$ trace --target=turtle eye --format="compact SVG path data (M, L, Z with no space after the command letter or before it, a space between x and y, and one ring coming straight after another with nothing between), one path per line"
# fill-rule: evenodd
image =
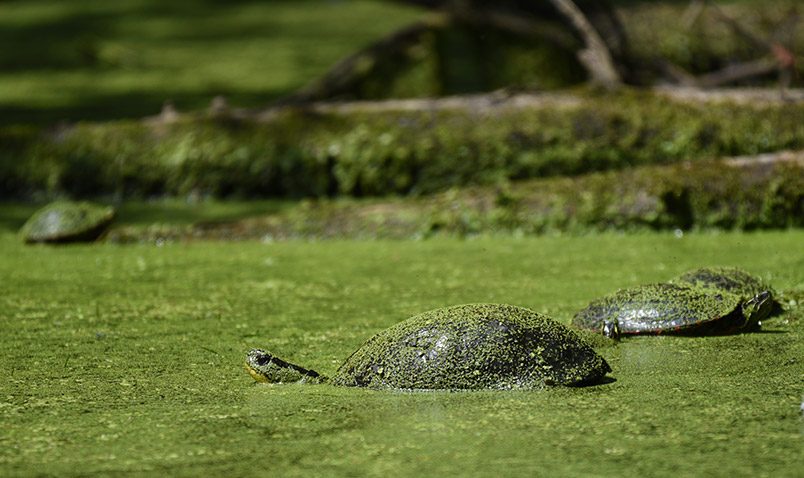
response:
M618 320L614 320L605 320L602 327L602 334L607 337L615 340L619 340L620 336L620 332Z

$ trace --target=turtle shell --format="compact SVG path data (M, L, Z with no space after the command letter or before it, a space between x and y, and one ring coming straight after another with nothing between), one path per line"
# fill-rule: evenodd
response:
M486 304L471 304L438 309L415 316L379 333L368 340L345 361L331 380L336 385L399 389L479 389L540 388L546 385L570 385L597 381L611 371L606 361L575 333L552 319L527 309L508 305Z
M770 286L765 283L760 279L741 269L730 267L713 267L709 268L701 268L683 273L672 281L674 282L713 289L724 290L745 297L752 297L764 291L771 291Z
M741 306L743 300L741 296L720 290L715 291L681 284L660 283L646 285L622 290L594 301L574 316L572 323L576 327L600 332L606 322L617 321L620 334L690 334L701 335L730 333L750 325L748 320L743 314Z
M114 218L114 208L102 206L87 202L79 202L59 201L50 204L37 211L21 228L20 233L26 243L49 243L86 242L95 240L102 234Z

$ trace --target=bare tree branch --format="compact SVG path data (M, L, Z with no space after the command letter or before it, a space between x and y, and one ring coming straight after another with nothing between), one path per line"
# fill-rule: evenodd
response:
M754 77L765 75L777 70L778 66L777 61L769 57L764 57L760 59L729 65L724 68L702 75L696 76L688 72L680 66L666 60L662 61L660 65L665 74L674 80L678 84L689 87L706 88L712 88Z
M597 31L583 13L572 0L550 0L557 10L570 20L573 26L577 29L584 39L587 48L579 53L579 59L589 71L593 81L610 88L615 87L621 83L621 79L613 61L611 53Z
M770 53L771 58L761 58L753 61L727 67L719 71L707 74L697 79L702 86L716 86L721 84L755 76L763 75L778 69L779 75L779 86L782 97L785 97L791 80L796 70L796 58L792 51L783 45L777 38L784 35L792 33L798 20L798 14L793 10L784 21L779 24L769 39L765 39L755 34L736 20L728 15L720 8L709 0L698 0L703 5L708 6L715 13L719 20L723 22L736 34L758 49Z
M357 80L366 76L373 70L379 61L390 53L400 51L418 42L422 34L447 21L443 15L432 15L426 19L401 29L385 37L366 48L355 53L337 63L323 76L304 87L277 101L276 105L305 103L334 97L347 91Z
M694 25L702 15L706 5L706 0L692 0L682 17L682 23L688 29Z
M765 57L759 59L741 63L729 65L722 69L702 75L697 78L697 82L699 86L708 88L734 82L745 79L768 74L777 70L778 66L776 59Z

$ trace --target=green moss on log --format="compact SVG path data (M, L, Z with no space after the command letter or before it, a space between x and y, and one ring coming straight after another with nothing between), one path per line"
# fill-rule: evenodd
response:
M166 225L120 228L111 231L109 238L120 242L202 238L240 239L337 238L425 238L436 235L469 236L488 233L525 235L559 232L674 230L679 234L686 230L732 229L747 230L804 227L804 165L795 162L757 163L737 166L724 161L709 161L695 164L641 167L628 170L597 173L571 178L550 178L459 189L422 197L304 200L275 214L232 222L178 227Z
M280 112L267 120L242 120L219 116L190 116L176 122L120 122L101 124L81 124L57 131L24 132L0 131L0 135L14 139L0 149L0 169L4 174L3 197L65 194L80 197L114 194L118 197L184 196L189 194L219 197L320 197L337 195L366 196L433 193L452 187L555 175L574 175L641 165L694 161L704 157L744 154L804 147L804 109L794 105L754 107L725 104L689 105L648 94L626 93L617 96L569 95L531 107L499 106L475 111L467 108L431 111ZM725 211L721 222L728 223L734 215ZM768 204L767 216L776 214L775 205ZM669 191L683 201L684 190Z

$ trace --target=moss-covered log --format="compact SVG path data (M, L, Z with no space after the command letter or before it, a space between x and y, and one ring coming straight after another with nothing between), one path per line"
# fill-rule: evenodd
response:
M572 175L643 165L697 161L704 158L804 148L804 109L796 104L743 105L681 102L653 94L628 92L619 95L569 94L502 97L486 103L468 103L454 107L436 102L424 109L404 110L372 109L286 109L267 116L185 115L175 122L147 121L82 124L56 130L0 129L0 196L8 198L52 196L93 197L113 195L117 198L190 195L222 197L277 197L372 196L433 193L453 187L558 175Z
M552 178L453 190L427 197L379 199L347 199L304 201L277 214L234 222L185 226L160 225L116 228L109 236L110 240L121 242L179 240L202 238L223 239L358 238L423 238L440 234L463 236L479 234L530 234L616 230L675 230L680 233L686 230L731 229L747 230L804 227L804 162L800 157L792 156L780 161L710 161L663 166L647 166L630 170L596 173L574 178Z

